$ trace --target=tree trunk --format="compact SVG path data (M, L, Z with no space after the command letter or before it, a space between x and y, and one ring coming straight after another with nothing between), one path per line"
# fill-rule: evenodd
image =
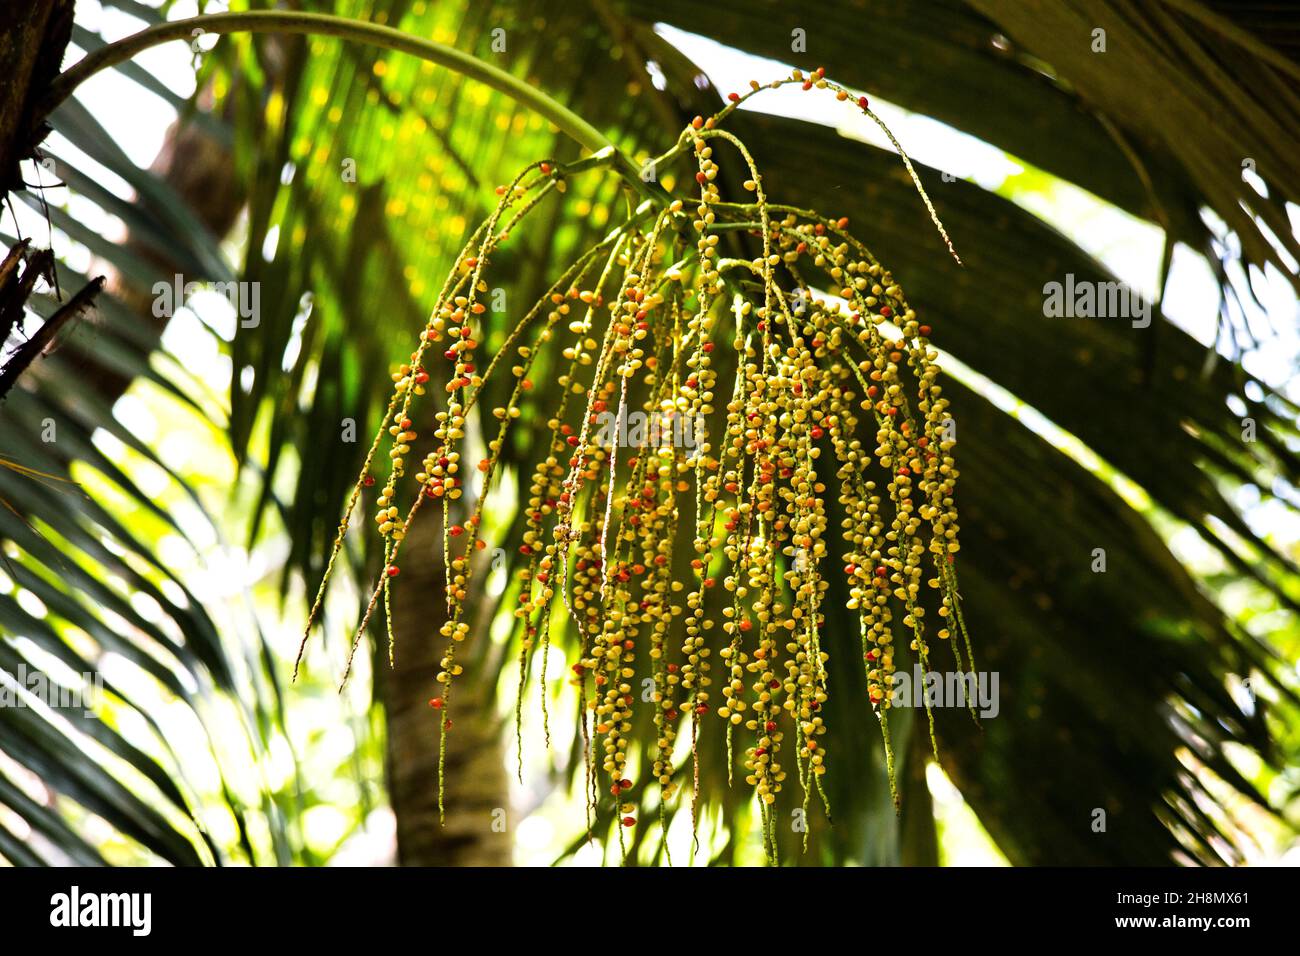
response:
M44 137L46 131L36 108L48 84L58 73L71 31L74 0L22 0L18 2L0 3L0 98L0 196L22 187L19 161L31 156L35 147Z
M394 668L389 669L384 648L376 654L376 688L387 711L387 757L390 798L396 819L399 863L405 866L503 866L511 864L511 840L508 829L509 789L498 730L493 719L491 689L483 690L464 678L456 683L448 716L454 724L447 735L445 767L445 826L439 822L438 795L439 723L444 714L429 705L440 689L436 677L446 641L438 632L446 617L440 514L430 507L414 523L402 547L401 575L393 589Z

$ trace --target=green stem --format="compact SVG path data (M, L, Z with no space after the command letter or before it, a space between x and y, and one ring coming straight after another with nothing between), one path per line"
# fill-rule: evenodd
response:
M448 68L491 87L542 116L582 146L594 152L613 151L617 171L658 204L665 205L669 197L660 187L642 180L637 169L599 130L545 93L501 69L453 47L407 34L394 28L338 16L317 13L260 10L203 15L159 24L93 51L53 81L43 104L45 116L54 111L74 90L94 74L124 62L151 47L177 39L191 40L199 32L215 34L246 32L334 36L415 56Z

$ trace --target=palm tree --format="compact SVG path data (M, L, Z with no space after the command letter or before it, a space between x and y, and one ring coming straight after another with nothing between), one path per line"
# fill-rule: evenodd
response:
M1294 826L1293 784L1274 777L1295 753L1294 624L1266 630L1223 598L1225 587L1249 588L1256 606L1292 622L1298 594L1295 561L1239 504L1244 487L1283 513L1294 509L1296 406L1248 368L1257 335L1242 270L1300 282L1287 204L1296 201L1297 58L1287 14L1181 0L1156 3L835 2L801 10L770 2L419 3L302 3L301 7L379 21L473 54L554 97L640 162L671 144L684 124L722 102L706 57L694 63L665 38L675 29L805 70L818 65L847 86L950 125L1161 230L1164 248L1151 327L1044 316L1047 283L1117 281L1092 253L998 191L915 164L966 264L951 261L893 155L814 122L741 111L733 127L762 166L765 188L794 205L843 215L894 270L948 352L969 371L947 385L961 422L962 595L983 668L1000 674L1002 712L979 728L945 713L936 726L942 767L1011 863L1235 862L1247 848L1228 808L1247 802ZM291 608L315 590L365 445L334 438L378 421L389 394L389 372L495 187L538 158L571 163L582 149L523 105L470 79L388 51L316 38L224 39L202 62L211 109L176 102L185 123L230 141L228 176L246 198L238 268L230 268L218 241L231 224L196 214L197 199L131 164L77 99L65 100L48 121L70 144L132 185L129 203L59 156L55 168L71 189L129 225L130 244L106 243L49 192L51 224L113 265L119 288L57 350L26 371L4 405L4 455L30 470L87 480L85 495L0 468L10 590L0 598L3 670L59 658L76 673L103 674L113 713L139 713L147 733L37 708L1 708L0 854L15 862L97 861L101 855L83 820L93 813L142 851L173 862L312 860L298 830L303 795L250 771L283 734L294 705L281 642L218 627L136 522L177 522L93 440L101 432L167 468L113 413L112 377L81 370L109 368L126 380L142 375L212 419L214 409L139 320L140 293L172 275L259 283L260 323L229 341L233 378L223 431L253 493L246 513L250 546L281 526L290 542L277 587ZM487 823L504 795L501 729L490 694L460 716L453 763L496 769L452 776L446 831L432 806L430 647L399 625L398 668L388 671L386 641L375 633L375 693L386 719L387 776L403 862L502 861L503 840ZM895 816L858 669L837 659L828 745L838 768L826 777L835 828L815 819L809 855L783 829L784 859L807 862L927 863L937 856L925 734L896 726L904 816ZM506 303L529 303L620 213L622 189L581 182L508 252ZM238 837L213 838L211 805L189 782L170 727L104 664L123 656L192 711L235 784L218 787ZM1208 349L1162 315L1176 245L1212 264L1220 296L1218 349ZM725 753L702 750L702 798L734 825L716 858L744 861L750 790L726 787ZM518 653L487 638L494 607L476 607L476 685L489 688ZM516 501L524 499L540 430L502 453ZM1219 556L1222 572L1195 577L1169 548L1175 530ZM398 623L436 618L435 588L399 588ZM214 730L233 711L246 741L236 762ZM827 633L857 630L832 591ZM371 548L350 556L363 581L383 565ZM132 0L106 3L150 23L160 15ZM125 77L157 92L158 81L126 62ZM1228 689L1243 677L1257 690L1251 703ZM85 50L102 42L78 25L72 39ZM25 105L40 101L49 77L37 75ZM29 304L42 317L58 308L47 294ZM12 184L15 198L41 207L41 195ZM313 644L306 674L330 669ZM137 593L150 595L162 613L140 614ZM46 420L58 422L58 442L40 441ZM659 859L651 840L632 858Z

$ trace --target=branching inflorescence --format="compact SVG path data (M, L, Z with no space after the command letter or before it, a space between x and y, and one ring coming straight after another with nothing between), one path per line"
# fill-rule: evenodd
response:
M933 638L952 645L959 669L975 669L957 592L954 432L929 336L889 271L846 230L849 222L770 202L754 157L721 123L744 101L763 90L790 84L833 92L882 125L866 102L825 79L820 69L734 94L718 115L694 120L656 166L693 156L696 197L646 199L599 243L586 251L519 320L491 357L483 357L488 270L499 247L548 194L563 191L568 177L602 166L612 150L577 164L535 163L499 192L497 207L461 250L409 360L395 372L392 397L340 526L328 569L332 569L363 489L377 484L373 518L386 557L352 646L396 583L403 540L423 507L441 509L447 579L440 688L430 703L439 715L443 756L462 644L470 637L466 600L483 551L482 511L541 354L560 367L545 429L550 445L535 466L523 510L516 614L521 700L534 654L541 653L543 715L552 629L569 625L580 650L572 667L580 699L589 823L610 792L620 834L637 823L630 763L651 769L664 809L689 771L693 821L698 821L698 743L720 718L730 765L734 740L761 813L766 853L776 858L775 805L792 769L805 806L821 801L829 636L822 631L832 563L842 569L848 608L857 611L868 698L884 736L891 790L897 803L889 729L896 640L905 640L928 671ZM746 169L746 202L723 201L715 151L735 150ZM486 410L478 402L493 375L512 383L507 404ZM633 438L621 426L634 414L691 427L656 429ZM481 422L488 435L485 457L469 462L465 435ZM653 708L654 740L633 741L636 707ZM416 420L432 425L432 451L415 460ZM902 149L887 129L950 250L952 246ZM689 734L692 768L674 766L678 735ZM381 486L371 475L387 435L390 468ZM429 387L442 393L432 414L419 408ZM650 702L642 703L641 680L653 680ZM330 570L310 615L320 611Z

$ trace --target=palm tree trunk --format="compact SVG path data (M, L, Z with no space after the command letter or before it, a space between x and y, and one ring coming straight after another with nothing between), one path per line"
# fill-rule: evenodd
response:
M74 0L25 0L25 2L0 4L0 74L4 79L0 86L0 195L21 188L22 181L18 165L45 136L37 106L48 84L58 72L71 30Z
M445 825L439 821L438 794L439 725L443 715L428 704L438 691L437 675L446 640L437 633L446 616L440 518L429 508L412 527L403 545L400 585L393 588L394 667L388 668L383 648L377 653L376 690L387 711L387 757L390 798L396 819L399 863L405 866L503 866L511 864L511 840L508 830L509 791L498 730L491 706L492 697L464 680L457 684L449 718L454 723L447 735L445 767Z

